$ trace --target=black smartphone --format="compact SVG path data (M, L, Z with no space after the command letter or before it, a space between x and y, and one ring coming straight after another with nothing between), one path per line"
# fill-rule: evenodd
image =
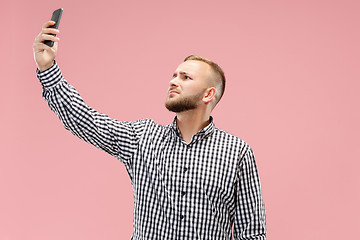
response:
M58 9L53 12L51 20L57 22L53 25L49 26L49 28L54 28L58 29L60 22L61 17L63 12L63 8L60 8ZM53 41L49 40L45 40L44 43L45 44L51 47L53 47L54 43ZM54 34L49 34L52 35L57 36Z

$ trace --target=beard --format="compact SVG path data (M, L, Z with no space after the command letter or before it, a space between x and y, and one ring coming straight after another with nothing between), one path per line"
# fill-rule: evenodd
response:
M185 97L180 97L177 99L167 99L165 103L165 107L170 111L177 113L178 113L194 109L198 106L199 101L202 99L203 93L201 92L196 95Z

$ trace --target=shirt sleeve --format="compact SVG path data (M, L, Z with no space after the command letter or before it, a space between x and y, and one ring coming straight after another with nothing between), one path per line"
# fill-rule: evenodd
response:
M104 114L98 112L86 104L74 87L67 83L62 74L56 62L53 66L42 72L36 70L37 76L43 88L43 97L47 102L52 111L56 113L66 129L76 136L115 157L125 163L131 162L132 157L138 146L139 141L144 131L147 120L140 120L133 122L122 122L111 118Z
M234 221L234 238L238 240L253 239L262 240L266 240L266 222L265 209L261 190L260 181L253 152L249 145L247 150L241 159L237 173L236 194L236 215Z

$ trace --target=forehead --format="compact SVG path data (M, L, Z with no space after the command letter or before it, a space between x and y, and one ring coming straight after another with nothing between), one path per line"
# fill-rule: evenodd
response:
M207 63L201 61L195 60L189 60L180 64L177 68L175 72L184 72L194 76L195 77L208 77L210 72L211 68Z

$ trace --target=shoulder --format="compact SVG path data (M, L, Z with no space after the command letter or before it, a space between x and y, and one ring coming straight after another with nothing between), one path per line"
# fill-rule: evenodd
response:
M219 141L223 142L228 145L232 145L236 146L236 151L237 151L239 155L239 159L241 159L247 152L252 151L252 150L249 144L241 138L219 128L215 127L214 130L214 135L218 140Z
M170 128L171 125L162 125L157 123L152 119L146 118L148 119L140 119L136 121L132 122L132 123L135 128L139 128L143 129L146 133L150 133L161 132Z

